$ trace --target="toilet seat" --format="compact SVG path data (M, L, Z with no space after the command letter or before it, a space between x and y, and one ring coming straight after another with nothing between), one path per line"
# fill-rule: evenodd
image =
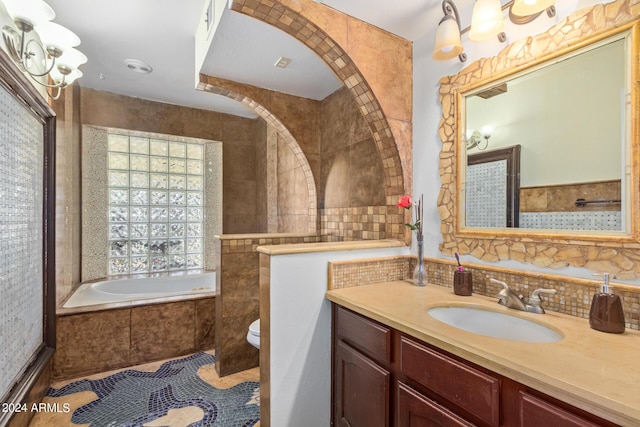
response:
M252 345L258 349L260 348L260 321L259 319L253 322L252 322L247 333L247 341Z

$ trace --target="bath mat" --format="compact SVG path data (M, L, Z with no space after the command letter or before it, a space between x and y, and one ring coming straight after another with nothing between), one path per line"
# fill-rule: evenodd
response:
M253 427L259 420L259 383L251 381L241 383L227 389L218 389L204 381L198 375L198 369L205 365L215 363L215 357L210 354L201 352L187 357L166 362L155 372L145 372L133 370L126 370L98 380L79 380L58 389L49 388L47 395L53 397L60 397L84 391L94 392L98 399L76 409L71 418L72 422L78 424L87 424L91 427L142 426L166 415L169 411L190 407L200 408L204 414L201 420L191 423L189 427L219 426L224 427Z

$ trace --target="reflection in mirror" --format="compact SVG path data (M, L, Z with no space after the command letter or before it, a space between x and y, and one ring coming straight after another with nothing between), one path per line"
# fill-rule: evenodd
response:
M467 209L466 225L470 227L519 227L519 207L520 145L494 150L475 154L467 155L466 206L473 206L473 209Z
M462 223L468 228L493 228L516 227L529 229L598 231L602 233L629 232L630 199L627 172L630 161L629 135L630 131L630 34L626 32L520 73L475 89L463 95L466 126L466 150L469 162L479 153L490 156L509 146L520 145L520 190L501 206L502 210L519 205L519 216L510 222L478 221L483 206L472 201L478 199L497 199L480 191L494 191L505 183L494 178L495 170L487 172L486 181L478 183L479 175L467 166L461 202L466 201L466 212L462 213ZM507 181L515 179L507 175Z

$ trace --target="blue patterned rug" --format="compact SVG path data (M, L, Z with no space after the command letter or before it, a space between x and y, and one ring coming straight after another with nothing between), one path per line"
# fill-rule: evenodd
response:
M71 419L75 424L88 424L92 427L129 427L140 426L167 415L169 410L194 406L200 408L204 413L202 420L192 423L189 427L219 426L224 427L245 427L254 426L259 420L259 382L244 382L227 389L218 389L203 381L198 375L198 368L215 362L214 355L200 352L185 358L165 362L156 372L145 372L133 370L126 370L98 380L79 380L58 389L49 388L47 396L59 397L84 391L93 391L99 398L75 410Z

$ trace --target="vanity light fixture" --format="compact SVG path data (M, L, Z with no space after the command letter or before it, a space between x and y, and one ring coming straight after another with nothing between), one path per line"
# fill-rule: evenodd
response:
M433 60L444 60L451 59L458 56L461 62L466 62L466 55L463 51L463 47L461 42L460 23L459 14L457 8L452 0L442 0L442 7L444 15L438 25L436 32L435 47L432 56Z
M17 66L36 82L41 85L46 87L48 96L54 99L58 99L62 89L69 85L78 78L82 77L82 72L77 68L87 61L87 57L73 47L80 45L80 39L74 33L62 26L50 21L55 17L55 13L51 7L42 0L2 0L16 27L5 25L2 29L3 38L9 55ZM43 70L39 70L33 65L37 62L33 59L41 55L42 59ZM51 84L41 82L37 77L49 77ZM38 37L27 40L25 36L33 32ZM55 95L51 93L49 89L56 90ZM34 48L38 50L39 55L34 52Z
M525 24L535 20L545 9L549 18L556 15L555 0L511 0L501 7L500 0L477 0L474 6L471 25L460 31L460 21L458 11L452 0L443 0L442 7L444 15L437 27L434 51L432 55L433 60L447 60L458 56L461 62L466 62L466 54L462 53L464 49L461 42L461 35L469 31L469 39L473 41L482 41L496 36L500 42L506 42L506 35L503 30L505 26L503 13L504 9L509 9L509 18L515 24Z
M499 0L477 0L474 6L473 11L469 39L473 41L482 41L487 40L495 36L502 42L506 41L506 36L503 31L505 26L501 5Z
M516 24L525 24L532 21L538 17L542 12L546 10L547 16L552 17L556 15L555 4L555 0L514 0L509 10L509 17L512 22Z
M485 150L488 146L488 142L491 136L492 128L488 126L482 127L482 132L478 131L474 131L467 137L466 142L466 149L469 150L476 148L480 151Z

